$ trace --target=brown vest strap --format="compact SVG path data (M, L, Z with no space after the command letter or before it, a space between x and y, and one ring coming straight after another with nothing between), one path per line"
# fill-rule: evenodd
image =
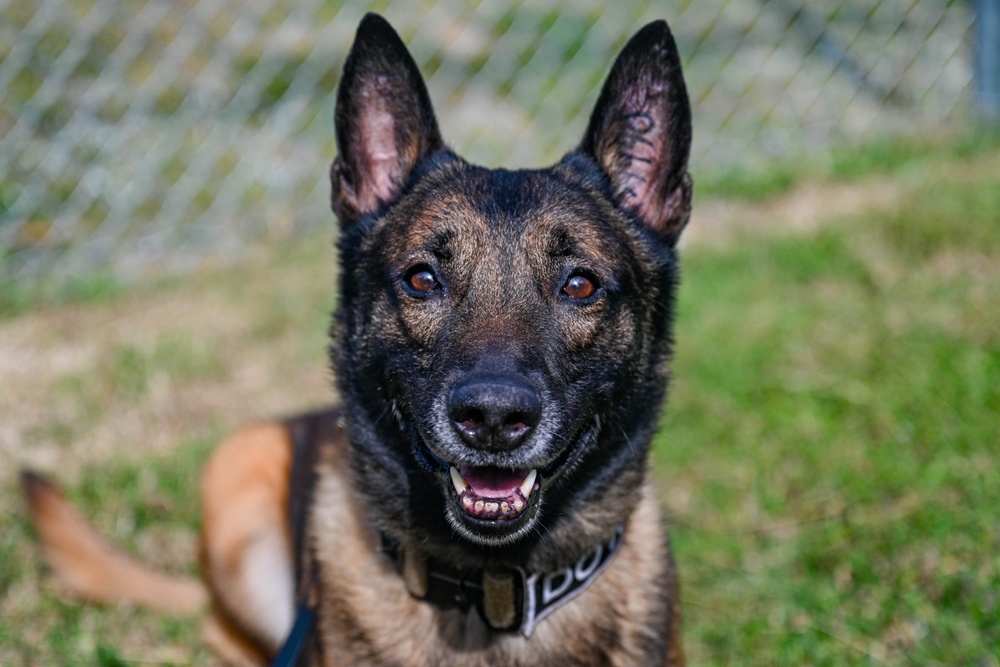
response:
M309 513L318 476L317 467L323 447L332 444L340 414L332 410L325 410L298 416L287 421L292 447L292 459L290 468L287 502L288 522L295 561L296 593L298 610L292 630L272 663L272 667L293 667L304 664L319 649L313 633L313 627L315 623L314 590L318 584L313 573L313 554L307 538Z
M307 557L305 544L308 518L316 479L316 465L319 458L320 440L316 435L322 415L314 413L294 418L287 423L292 443L292 460L290 470L287 505L288 519L295 562L297 587L301 596L301 586L303 582L303 567Z

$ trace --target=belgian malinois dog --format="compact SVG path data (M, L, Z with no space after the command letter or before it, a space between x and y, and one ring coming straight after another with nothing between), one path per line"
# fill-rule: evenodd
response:
M596 665L682 665L677 579L648 468L649 446L666 393L678 260L675 245L689 218L693 184L687 170L692 119L677 49L666 22L649 23L632 38L614 63L580 145L549 169L511 171L473 166L445 147L421 73L388 22L370 14L361 22L339 86L335 116L339 155L331 167L332 206L341 223L339 293L331 354L342 402L336 409L244 429L220 446L203 475L202 582L165 576L115 551L89 528L53 486L28 472L24 484L46 557L58 577L83 596L190 612L209 602L206 637L225 660L242 664L511 666Z

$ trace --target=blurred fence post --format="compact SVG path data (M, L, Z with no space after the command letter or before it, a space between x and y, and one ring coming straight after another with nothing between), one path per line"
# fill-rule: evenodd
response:
M976 25L976 47L975 64L977 105L982 116L993 121L1000 120L1000 0L977 0L975 19Z

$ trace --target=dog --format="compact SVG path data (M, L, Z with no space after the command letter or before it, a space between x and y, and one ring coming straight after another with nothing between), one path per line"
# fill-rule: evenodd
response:
M634 35L614 62L579 146L550 168L515 171L475 167L445 147L421 73L388 22L369 13L357 29L338 90L334 123L339 153L331 168L332 206L340 222L340 278L330 354L342 403L336 408L246 428L227 439L212 456L202 478L201 582L162 574L116 551L91 529L54 486L32 472L23 476L29 507L45 556L56 577L79 595L101 601L136 603L175 612L193 612L208 604L205 637L222 659L233 664L386 665L683 665L677 576L648 467L649 447L666 394L678 273L677 241L690 216L693 183L688 171L692 118L678 51L666 22L652 22Z

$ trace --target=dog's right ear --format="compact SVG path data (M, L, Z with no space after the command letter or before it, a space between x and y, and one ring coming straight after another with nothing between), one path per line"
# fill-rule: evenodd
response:
M393 202L399 197L413 170L421 160L444 147L426 87L417 66L400 38L386 20L370 12L361 22L345 65L337 96L335 121L338 155L331 168L332 208L344 226Z

